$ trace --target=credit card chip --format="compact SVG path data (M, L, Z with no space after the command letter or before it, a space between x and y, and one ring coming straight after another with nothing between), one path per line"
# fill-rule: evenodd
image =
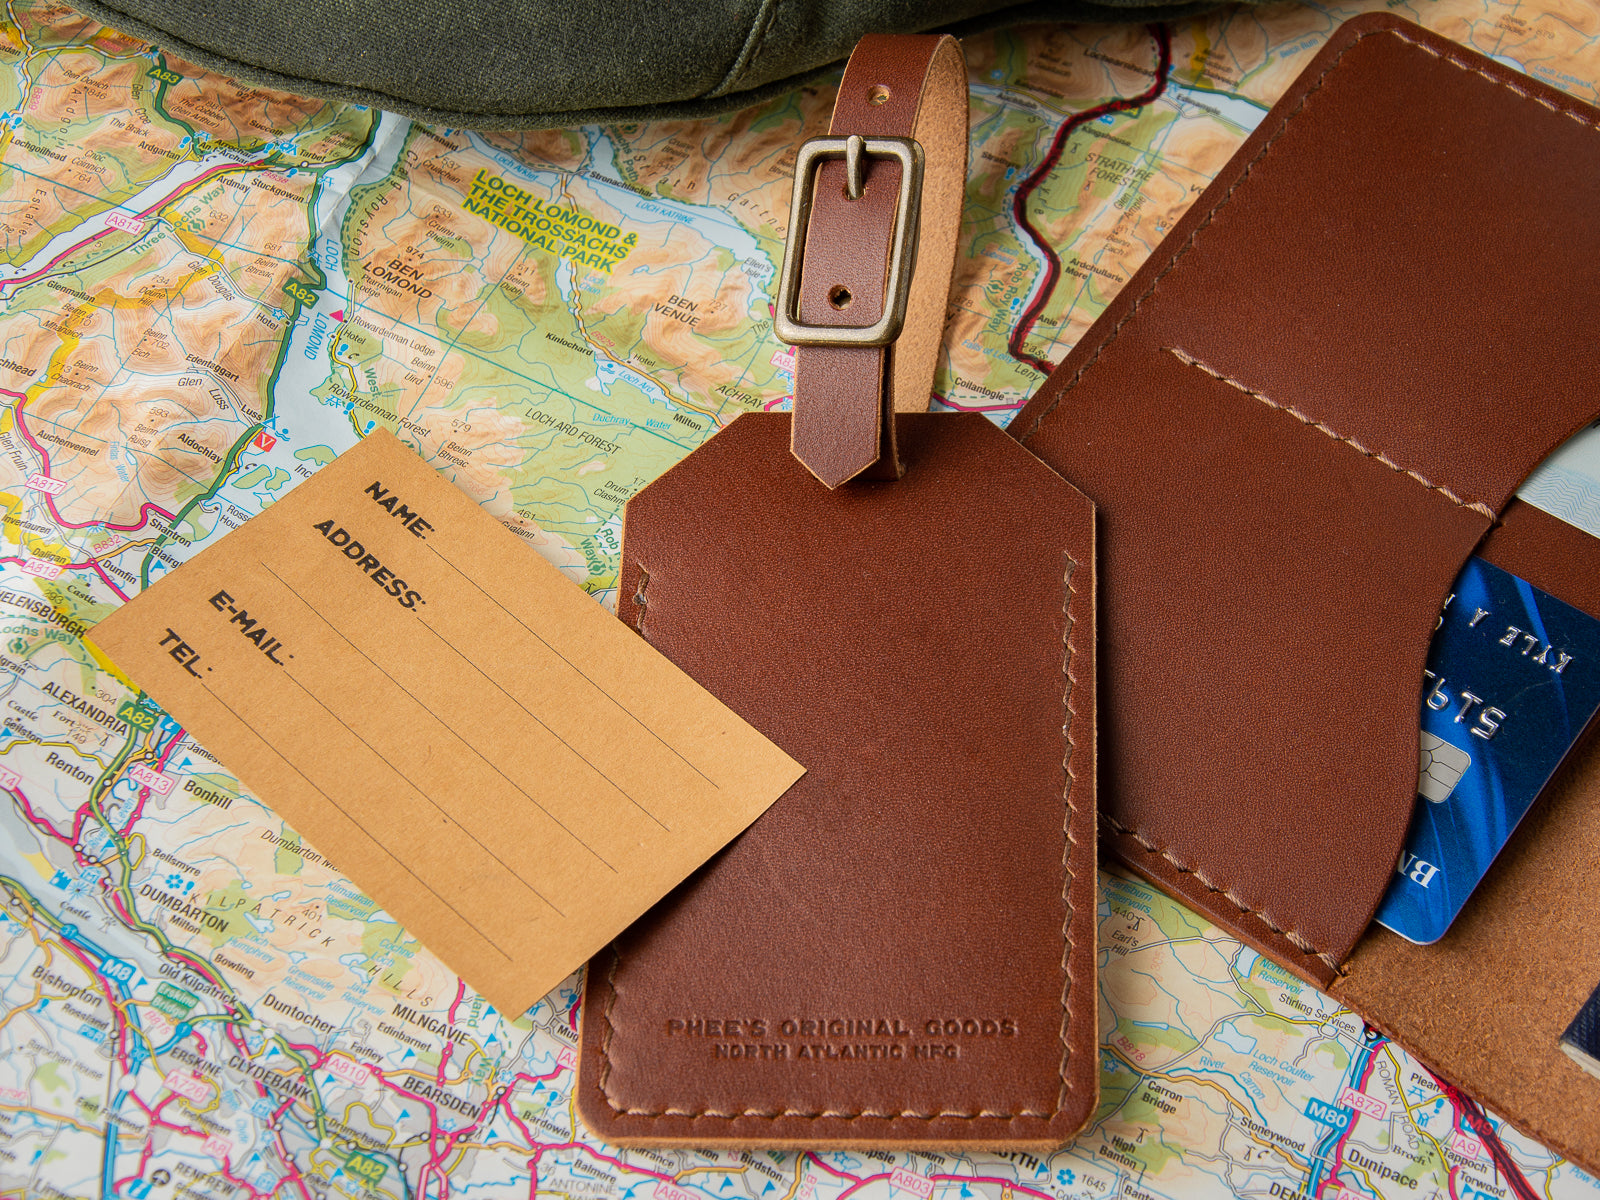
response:
M1446 801L1472 761L1470 754L1426 731L1421 731L1420 738L1418 794L1431 802L1440 803Z

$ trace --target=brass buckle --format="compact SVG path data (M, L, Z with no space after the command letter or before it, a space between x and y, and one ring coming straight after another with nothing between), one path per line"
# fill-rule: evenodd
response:
M894 341L904 325L920 212L923 166L923 150L913 139L895 137L869 138L853 135L846 137L820 137L807 140L798 150L785 251L774 321L774 333L784 343L807 346L884 346ZM890 252L883 313L875 323L865 326L821 326L802 323L798 316L798 299L807 223L811 211L815 175L823 160L846 158L851 198L860 196L862 154L895 159L901 164L901 178Z

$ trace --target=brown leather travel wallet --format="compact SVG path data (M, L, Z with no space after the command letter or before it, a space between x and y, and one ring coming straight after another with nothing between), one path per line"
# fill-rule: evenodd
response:
M1052 1146L1066 1141L1093 1113L1098 1095L1095 970L1094 511L1079 493L978 414L901 414L898 433L905 478L826 489L790 454L788 414L746 414L629 502L619 614L661 651L805 766L808 773L738 839L589 964L577 1099L585 1125L614 1143L710 1146Z
M1600 615L1596 541L1511 498L1531 469L1600 409L1593 307L1600 290L1600 141L1595 110L1449 41L1382 13L1346 23L1016 420L1011 432L1097 503L1102 558L1102 826L1107 849L1396 1037L1438 1073L1582 1164L1600 1166L1600 1086L1557 1051L1558 1034L1600 979L1600 866L1591 849L1600 830L1600 771L1583 761L1520 831L1445 940L1420 948L1368 923L1392 877L1416 797L1422 668L1442 600L1474 547L1561 598Z

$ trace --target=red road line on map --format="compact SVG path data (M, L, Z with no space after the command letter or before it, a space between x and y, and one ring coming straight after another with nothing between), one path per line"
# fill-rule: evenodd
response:
M131 524L121 524L91 521L82 523L66 522L56 509L52 495L42 494L55 522L64 528L81 529L98 526L110 530L121 532L132 532L142 529L148 522L148 511L154 511L169 522L176 521L174 515L148 501L141 504L138 522ZM19 402L14 411L17 428L45 466L44 473L49 478L51 467L49 453L42 448L23 422L23 407L28 401L26 394L0 388L0 395L8 396Z
M464 997L465 986L463 981L458 980L458 988L456 997L450 1006L447 1013L447 1022L453 1026L457 1009Z
M163 1117L161 1111L166 1104L175 1098L176 1093L169 1093L158 1102L153 1109L140 1097L136 1091L130 1088L126 1096L142 1109L153 1127L162 1128L190 1136L204 1139L207 1135L194 1128L178 1124Z
M931 1182L938 1183L958 1182L964 1184L981 1183L992 1184L1044 1200L1056 1200L1050 1194L999 1177L965 1176L946 1174L936 1174L928 1177ZM891 1173L886 1172L864 1178L856 1179L854 1183L837 1197L837 1200L844 1200L858 1189L868 1184L891 1177ZM819 1167L824 1165L811 1154L812 1159ZM841 1178L856 1178L848 1175L840 1175Z
M677 1182L675 1177L641 1167L621 1163L619 1160L604 1155L581 1143L573 1142L549 1145L538 1145L530 1136L530 1142L535 1148L532 1156L529 1160L530 1184L530 1200L536 1200L538 1192L538 1165L544 1153L572 1149L583 1150L616 1166L626 1172L641 1174L666 1182Z
M551 1147L548 1149L559 1150L571 1148L580 1150L593 1157L609 1163L622 1171L648 1175L662 1181L676 1183L676 1176L648 1170L633 1164L627 1164L616 1158L605 1154L586 1144L573 1142Z
M287 1172L280 1181L291 1180L299 1189L303 1200L312 1200L299 1169L290 1156L283 1141L281 1130L274 1129L274 1141ZM221 1173L236 1185L247 1189L253 1198L268 1196L247 1182L232 1175L230 1159L225 1156ZM230 1024L226 1027L229 1035L244 1057L254 1059L238 1030ZM270 1100L270 1096L263 1081L254 1080L259 1097ZM284 1108L288 1107L293 1101L285 1101ZM237 1010L230 1010L232 1015L237 1016ZM196 1136L207 1136L196 1132ZM273 1194L279 1190L274 1186Z
M407 1099L415 1101L425 1107L430 1116L430 1135L429 1142L430 1148L437 1137L437 1110L433 1102L416 1095L398 1084L390 1080L380 1072L375 1072L381 1085L398 1093Z
M124 1177L114 1183L113 1187L116 1192L120 1193L125 1185L142 1177L153 1149L153 1139L147 1138L140 1156L140 1160L133 1174Z
M541 1076L532 1076L519 1072L513 1079L512 1083L491 1104L490 1111L497 1106L503 1108L505 1114L521 1131L529 1147L539 1147L538 1141L525 1124L513 1111L510 1099L519 1081L540 1082L552 1079L564 1069L559 1065L551 1071Z
M807 1152L806 1156L814 1165L837 1178L860 1182L858 1177L837 1170L822 1162L814 1152Z
M123 829L118 831L123 838L127 837L128 833L142 816L143 809L149 797L151 789L148 785L140 785L138 792L138 799L132 814ZM153 769L158 773L162 771L176 747L183 739L180 730L180 735L170 739L166 748L158 759Z
M110 579L97 560L90 562L96 572L109 587L125 602L130 600L131 598L119 588L117 584Z
M282 1040L287 1047L312 1059L311 1070L321 1069L323 1063L332 1056L332 1052L323 1050L313 1044L292 1043L285 1038Z
M456 1043L452 1035L445 1043L440 1059L436 1082L443 1087L445 1081L445 1074L448 1062L452 1056ZM465 986L464 981L458 979L458 986L457 993L447 1012L447 1024L453 1031L456 1012L464 996Z
M112 225L72 246L31 275L0 283L0 289L25 285L41 277L86 246L113 232L123 232ZM166 197L136 215L136 219L142 219L171 202L185 192L198 187L217 174L231 170L237 170L243 164L231 163L216 167L175 190Z
M1061 274L1060 258L1032 224L1027 215L1027 201L1059 163L1066 141L1074 131L1104 115L1141 108L1157 99L1166 89L1171 66L1170 37L1165 25L1155 24L1147 27L1157 46L1158 54L1156 77L1150 88L1136 97L1114 99L1081 111L1068 118L1057 131L1042 162L1017 190L1013 202L1013 219L1033 242L1046 261L1045 277L1008 339L1008 349L1014 358L1047 374L1053 369L1053 364L1028 353L1024 348L1027 339L1053 292Z
M1494 1165L1520 1200L1541 1200L1514 1162L1480 1107L1450 1084L1430 1071L1443 1096L1451 1103L1457 1115L1471 1125L1473 1132L1489 1151ZM1327 1183L1339 1186L1337 1178L1343 1151L1361 1115L1357 1110L1332 1151ZM1359 1092L1364 1088L1376 1064L1378 1056L1374 1049L1359 1080L1349 1085Z
M53 497L45 496L46 500L57 523L65 528L78 529L97 527L123 532L140 531L148 522L147 510L152 510L167 520L172 522L176 519L171 513L150 502L143 502L140 509L140 519L137 523L124 525L107 522L90 521L82 523L68 522L61 518L54 505ZM20 418L18 424L21 429Z
M268 1193L262 1193L251 1184L235 1176L232 1171L230 1159L225 1156L219 1173L235 1185L246 1190L251 1200L258 1200L258 1198L267 1197ZM306 1200L310 1200L309 1195L302 1186L301 1190Z
M117 1031L117 1053L124 1071L128 1071L126 1040L128 1022L106 982L91 961L85 957L69 939L61 938L62 948L80 963L91 978L95 979L104 995ZM75 848L81 841L81 824L89 807L87 803L76 810L73 836L69 838L61 834L49 821L35 813L25 794L19 789L8 789L22 807L25 816L30 823L46 832L71 850L75 863L83 861L84 855ZM113 908L117 898L113 894Z
M124 828L117 832L125 838L142 815L142 811L150 792L149 786L141 785L138 792L138 798L131 816Z
M968 1177L944 1174L931 1176L932 1181L938 1182L985 1183L999 1185L1015 1192L1021 1192L1045 1200L1055 1200L1055 1198L1044 1192L1033 1189L1015 1182L996 1177L984 1177L978 1176Z
M162 1113L165 1106L176 1098L176 1093L170 1092L156 1103L154 1109L140 1097L136 1090L130 1089L127 1096L142 1110L153 1125L204 1139L206 1135L195 1129L177 1124L165 1118Z
M985 413L997 411L1013 411L1021 407L1024 402L993 404L995 405L968 405L952 400L945 396L934 393L932 398L939 403L960 412L974 412Z
M521 1119L512 1111L509 1100L511 1093L514 1089L508 1089L497 1102L504 1110L505 1114L522 1133L529 1147L537 1147L537 1140Z
M73 563L51 564L58 566L63 570L84 570L92 566L94 560L88 560L81 563ZM14 556L0 557L0 562L13 563L23 567L28 561L37 561Z
M179 962L225 995L232 991L210 967L192 956L185 949L175 946L169 946L165 956ZM120 918L131 928L138 928L139 924L133 917L119 894L113 893L111 901ZM230 1024L228 1030L238 1048L248 1054L248 1048ZM230 1007L230 1015L237 1016L237 1011Z
M31 803L19 788L8 789L21 805L25 816L31 823L40 828L59 841L70 846L73 840L60 833L46 818L38 815L33 811Z
M76 959L99 985L103 993L117 1031L117 1048L116 1053L125 1074L131 1074L127 1054L128 1022L124 1010L119 1007L108 983L95 967L68 938L62 937L60 945Z
M1362 1115L1359 1110L1352 1110L1351 1118L1330 1154L1330 1163L1328 1176L1324 1187L1328 1184L1339 1186L1337 1178L1345 1145L1353 1133L1356 1125ZM1352 1090L1359 1091L1363 1090L1375 1067L1378 1056L1374 1047L1367 1060L1360 1077L1348 1085Z
M1540 1200L1539 1196L1513 1160L1481 1107L1450 1084L1430 1071L1444 1096L1450 1101L1458 1116L1471 1127L1473 1133L1489 1152L1494 1165L1520 1200Z
M481 1129L492 1119L491 1114L515 1088L516 1080L527 1076L520 1074L498 1094L491 1093L489 1100L483 1105L472 1122L446 1135L444 1147L430 1159L419 1174L417 1191L419 1195L425 1194L427 1176L431 1173L437 1175L442 1186L437 1200L446 1200L450 1193L450 1181L448 1173L443 1172L441 1165L444 1159L457 1152L457 1143ZM458 982L458 1004L464 991L464 983ZM449 1010L454 1013L455 1005ZM430 1148L433 1142L430 1134Z
M838 1196L835 1200L845 1200L860 1188L876 1181L890 1178L891 1173L885 1172L879 1174L858 1179Z
M448 1140L443 1150L438 1149L438 1141L441 1134L439 1126L437 1108L429 1101L423 1101L429 1111L428 1146L431 1158L419 1169L416 1185L417 1196L427 1198L429 1177L437 1175L440 1180L442 1191L434 1200L444 1200L448 1193L448 1177L438 1171L438 1164L449 1151Z
M293 1097L285 1101L278 1115L279 1121L273 1125L274 1140L281 1158L287 1169L287 1177L295 1184L304 1200L313 1200L305 1183L302 1171L288 1150L284 1140L281 1125L281 1114L292 1106ZM273 1195L277 1192L279 1186L274 1186ZM257 1191L256 1195L269 1195Z
M18 428L45 466L45 473L48 475L50 469L49 456L26 429L22 422L22 406L26 404L28 400L26 394L17 392L7 389L0 389L0 395L5 395L13 398L18 402L17 407L14 411Z
M94 964L67 938L63 937L60 943L85 969L89 975L98 982L106 1000L108 1008L113 1011L117 1011L116 1001L110 990L109 986L95 968ZM128 1065L124 1061L124 1070Z

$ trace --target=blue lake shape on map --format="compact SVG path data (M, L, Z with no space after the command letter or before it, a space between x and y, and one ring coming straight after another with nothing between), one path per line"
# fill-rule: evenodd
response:
M1225 1023L1216 1030L1216 1039L1239 1053L1245 1055L1252 1055L1257 1045L1256 1039L1242 1033L1231 1023Z

